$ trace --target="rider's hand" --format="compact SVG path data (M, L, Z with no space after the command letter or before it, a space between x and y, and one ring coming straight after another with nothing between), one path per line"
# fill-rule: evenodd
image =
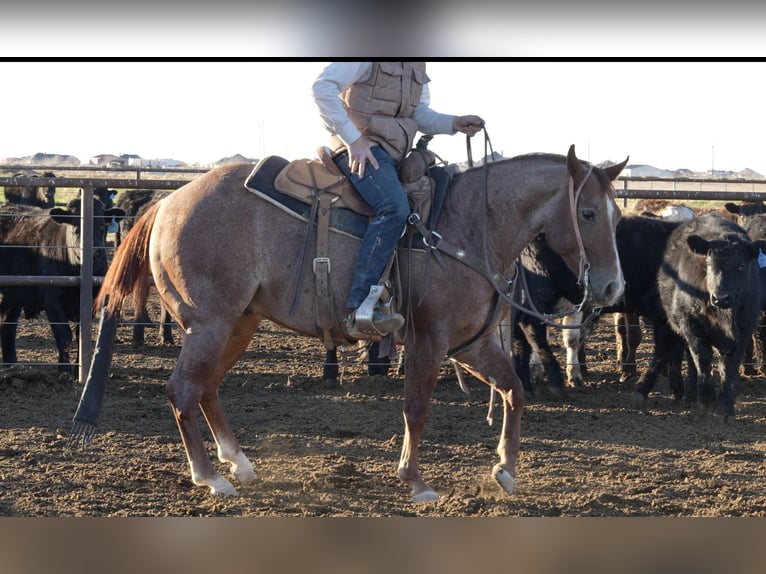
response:
M456 132L460 132L470 136L474 135L484 127L484 121L481 117L474 115L457 116L453 121L453 130Z
M373 144L370 139L363 135L347 146L349 164L349 168L352 174L356 173L360 179L364 177L365 166L368 161L377 170L379 165L371 150Z

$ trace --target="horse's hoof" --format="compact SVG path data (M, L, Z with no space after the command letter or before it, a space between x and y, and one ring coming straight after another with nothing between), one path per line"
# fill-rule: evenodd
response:
M412 501L415 503L419 503L434 502L439 500L439 495L431 489L429 489L412 495Z
M647 404L647 397L641 393L637 391L633 391L631 395L631 404L633 408L638 409L644 409Z
M499 465L496 465L493 469L492 476L499 486L508 494L512 494L515 484L515 479L509 472Z
M220 476L215 479L208 481L207 485L210 489L210 493L214 495L234 496L238 496L238 492L228 480Z
M244 468L238 468L234 471L234 475L240 483L247 483L255 481L257 479L257 475L252 467L248 468L246 467Z

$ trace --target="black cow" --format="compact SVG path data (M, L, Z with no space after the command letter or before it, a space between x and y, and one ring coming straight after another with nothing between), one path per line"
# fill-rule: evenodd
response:
M110 209L115 206L114 199L117 195L117 190L104 187L97 187L93 189L93 195L96 199L100 200L106 209ZM79 200L82 194L82 190L80 190L78 194L77 199Z
M714 349L718 351L718 364L721 383L717 401L719 410L727 417L734 415L734 401L740 366L747 346L756 328L759 314L753 311L761 308L760 275L758 264L759 249L766 247L766 240L752 241L741 226L717 214L706 214L679 226L671 235L664 253L658 277L660 299L671 327L685 342L692 360L689 370L693 372L685 386L686 399L708 409L716 403L716 389L711 373Z
M128 233L137 219L152 205L172 192L165 190L140 189L124 191L117 199L116 206L124 210L125 215L119 222L115 237L115 247L119 247L123 236ZM133 345L142 346L145 341L145 326L152 322L144 305L143 309L136 310L132 335ZM173 343L172 320L165 306L160 303L160 329L162 342L169 345Z
M79 276L81 271L80 250L80 200L72 200L66 208L58 207L47 210L31 206L16 206L7 204L0 208L0 275L19 276ZM68 351L73 339L69 322L79 322L80 299L78 286L0 286L0 343L4 364L17 363L16 334L18 320L23 310L27 319L36 317L44 310L52 330L58 351L59 371L72 373ZM109 219L124 215L123 211L115 208L107 210L100 201L94 199L93 222L93 276L103 276L107 269L107 254L105 248L106 230ZM94 298L98 292L94 285Z
M603 310L615 312L615 330L618 343L618 358L620 362L621 381L626 381L636 375L635 350L641 339L641 332L638 322L640 317L652 327L654 345L650 365L638 378L634 400L638 406L643 404L661 374L666 374L677 399L682 385L680 368L684 352L683 342L671 329L659 296L657 278L662 262L662 258L671 236L682 223L681 221L636 215L623 217L617 226L617 244L626 284L625 291L621 300L616 306ZM680 349L680 360L675 352L669 354L668 349Z
M759 370L762 375L766 375L766 276L766 267L760 267L766 263L762 262L766 255L759 259L759 266L761 270L761 290L764 296L764 306L762 306L758 326L746 353L743 364L743 372L748 375L755 375ZM760 201L739 204L725 203L725 209L729 212L736 215L736 221L747 233L752 240L766 239L766 205Z
M18 205L26 205L49 209L55 207L55 201L56 185L49 186L6 186L4 192L7 203ZM17 173L12 177L40 177L38 173ZM56 178L55 174L51 172L45 172L41 177Z
M658 376L668 370L669 356L663 351L667 345L681 340L671 330L659 299L656 281L664 249L670 235L681 223L653 217L626 214L618 223L616 233L617 245L626 285L624 295L616 305L602 309L602 313L613 313L616 319L626 314L642 318L653 325L654 347L652 363L636 385L642 402L654 385ZM552 252L548 246L538 238L525 249L523 262L531 296L540 312L551 313L557 310L553 305L562 297L574 303L582 297L574 276L558 255ZM529 346L544 348L547 344L544 324L525 313L516 313L522 336L514 336L514 351L517 362L517 372L522 380L529 377L525 348ZM560 368L551 354L537 351L544 363L550 386L561 384ZM621 374L621 380L627 380L635 374L635 358L631 361L625 348L624 354L619 354ZM576 353L568 349L568 371L576 355L582 362L584 351L580 345ZM633 346L640 337L640 329L635 318L629 328L639 331L633 334ZM571 331L564 331L565 340L572 340ZM622 323L614 320L618 330Z
M550 315L560 310L562 298L569 306L578 304L583 299L583 291L577 283L577 278L568 268L561 257L550 249L545 240L544 234L540 234L524 248L520 256L523 274L514 293L514 302L529 309L530 297L537 312ZM534 392L533 375L529 367L534 355L544 371L549 392L559 397L564 386L563 374L548 341L548 328L535 315L515 308L511 313L513 358L516 370L526 391ZM584 360L579 348L574 350L580 357L567 356L567 378L571 385L582 384ZM563 331L565 337L573 332L568 329ZM581 320L582 314L576 314L577 321ZM566 348L571 349L577 346L569 344Z
M141 189L129 190L124 192L118 197L115 205L121 208L125 211L126 215L119 223L115 246L118 247L124 235L128 233L137 219L152 205L171 193L169 190Z

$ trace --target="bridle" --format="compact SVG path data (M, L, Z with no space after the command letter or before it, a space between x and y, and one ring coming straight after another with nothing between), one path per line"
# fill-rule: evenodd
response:
M602 307L593 307L588 317L580 323L564 325L554 320L577 313L581 313L591 299L591 288L589 278L590 264L586 254L577 216L577 203L583 188L593 170L593 166L589 165L587 172L577 188L574 187L574 179L570 174L568 190L571 216L579 251L579 270L577 284L583 287L583 296L581 302L568 309L556 314L541 313L536 307L531 296L526 297L526 305L511 300L512 307L535 317L546 325L561 329L577 329L585 327L591 323L601 312ZM521 276L522 288L525 293L529 294L523 266L516 260L517 276Z
M577 313L581 313L591 299L592 292L589 277L590 264L585 249L577 214L577 205L584 186L593 172L593 165L589 164L586 172L576 189L574 177L569 176L568 191L570 214L579 252L579 267L577 284L583 287L583 297L579 304L557 314L545 314L537 310L531 297L527 296L528 307L517 302L513 299L514 283L516 278L520 278L523 291L529 293L523 267L518 259L516 260L514 278L510 280L504 280L506 288L501 290L497 285L503 282L493 281L498 295L515 308L535 317L547 325L559 328L575 329L584 327L591 323L601 312L601 307L594 307L588 317L581 324L563 325L554 320ZM491 268L487 235L488 199L488 180L487 171L488 161L494 161L494 154L487 130L484 126L484 158L482 194L484 199L483 224L484 257L487 276L497 277L499 273ZM466 136L468 166L473 167L473 162L470 136Z

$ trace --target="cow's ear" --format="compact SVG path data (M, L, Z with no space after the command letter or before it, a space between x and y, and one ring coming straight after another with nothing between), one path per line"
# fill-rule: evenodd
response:
M69 211L60 207L54 207L49 210L49 215L50 213L52 219L58 223L63 224L72 224L76 223L77 217L75 216Z
M121 208L111 208L105 211L105 216L114 218L117 222L124 218L127 214L125 210Z
M753 259L757 259L762 251L761 247L759 246L758 242L755 241L751 242L746 242L746 254L748 258Z
M729 212L733 214L740 214L740 206L736 204L731 202L727 202L724 207Z
M694 253L701 255L706 255L708 251L709 246L709 242L705 239L697 235L691 235L687 237L687 244L690 250Z

